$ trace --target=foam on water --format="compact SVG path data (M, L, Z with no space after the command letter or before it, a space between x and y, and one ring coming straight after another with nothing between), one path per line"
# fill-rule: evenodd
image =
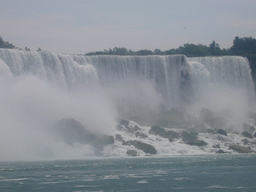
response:
M189 58L183 55L163 56L85 56L61 54L57 54L45 51L28 51L0 49L0 104L1 108L0 117L1 130L0 141L0 160L29 160L52 159L78 159L94 155L90 145L84 145L76 143L73 147L55 139L52 135L52 129L57 122L64 118L74 118L91 131L110 135L121 134L125 140L136 140L153 145L156 149L158 155L203 154L214 153L214 149L206 146L203 150L195 146L188 146L179 139L170 142L166 139L156 135L148 134L150 126L141 126L135 122L130 121L130 126L140 126L141 132L149 136L145 139L136 137L130 133L116 130L116 118L133 119L139 118L144 125L153 125L156 121L156 117L163 108L182 107L196 116L200 108L205 107L217 112L227 108L233 108L236 117L229 121L234 124L233 128L239 130L244 119L244 113L248 110L248 106L254 107L254 90L248 62L245 58L234 56L217 57ZM127 150L136 150L139 157L148 155L132 146L124 145L116 140L114 144L106 146L102 152L103 156L126 156ZM210 144L215 144L219 142L214 136L200 133L198 137ZM225 142L233 143L242 141L239 137L231 134L221 145L225 149ZM182 131L179 126L175 131Z

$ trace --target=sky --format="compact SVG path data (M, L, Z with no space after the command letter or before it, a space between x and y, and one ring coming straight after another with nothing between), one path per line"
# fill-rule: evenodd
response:
M256 38L256 0L0 0L0 35L4 40L9 42L20 48L28 47L32 50L42 49L57 53L82 54L117 47L123 47L135 51L143 49L153 50L157 48L163 51L179 47L186 43L190 43L208 45L214 40L219 44L221 48L229 48L232 44L235 36Z

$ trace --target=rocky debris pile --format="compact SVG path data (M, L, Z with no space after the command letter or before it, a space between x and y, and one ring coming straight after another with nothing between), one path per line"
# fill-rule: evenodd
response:
M256 130L255 126L252 122L256 119L256 114L251 113L248 117L251 121L241 124L241 133L235 132L232 129L232 125L230 119L234 117L231 109L227 109L217 113L205 108L201 109L197 115L193 115L183 111L183 110L174 108L174 109L164 111L161 123L161 118L158 118L156 125L150 126L141 126L135 122L123 119L117 120L116 131L111 135L106 135L92 132L87 129L79 122L73 119L63 119L55 125L54 130L56 137L60 140L73 147L74 143L87 144L91 145L94 149L95 155L109 155L106 153L112 153L112 151L117 150L116 155L121 150L124 155L133 156L164 154L176 150L178 154L184 154L189 153L190 150L199 151L210 154L215 153L219 154L224 153L254 153L256 150Z

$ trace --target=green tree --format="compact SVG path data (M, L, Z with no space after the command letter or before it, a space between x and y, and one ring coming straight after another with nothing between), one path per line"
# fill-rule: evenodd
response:
M247 37L239 38L237 35L233 41L233 44L231 48L231 52L235 55L241 55L256 54L256 39L255 39L251 37Z
M7 48L12 49L16 47L14 45L9 43L8 41L4 41L0 35L0 48Z

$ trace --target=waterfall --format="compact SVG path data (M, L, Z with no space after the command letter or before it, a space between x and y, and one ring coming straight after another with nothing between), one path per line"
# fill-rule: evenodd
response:
M191 67L186 57L182 55L166 56L85 56L58 54L45 51L24 51L16 50L0 49L0 57L9 69L13 76L17 77L27 74L31 74L43 79L45 79L59 86L70 90L83 89L100 85L103 87L107 87L115 85L121 82L127 82L129 81L134 84L144 81L149 81L155 88L157 92L161 94L166 105L171 106L179 105L184 101L188 101L193 91L188 97L187 93L190 86L191 77L189 77Z
M246 92L248 97L246 98L252 102L255 98L254 89L254 85L252 80L251 71L247 58L242 57L238 56L220 56L216 57L197 57L187 58L192 65L196 74L195 79L196 82L206 82L207 86L214 84L230 85L231 87L243 89Z
M116 118L131 120L145 126L141 127L150 138L143 140L158 147L158 151L170 151L172 143L168 139L149 134L147 126L158 125L159 120L164 127L168 123L176 128L182 128L186 125L188 129L193 125L197 126L199 112L203 107L219 114L227 109L232 109L233 115L232 119L227 119L227 128L241 129L248 107L254 107L254 92L252 79L248 61L244 58L235 56L188 58L183 55L157 56L90 56L59 54L46 51L27 51L7 49L0 49L0 123L1 127L0 144L4 150L0 154L10 159L18 160L28 156L39 158L32 152L39 150L38 154L49 157L53 154L60 158L64 156L69 158L72 152L79 157L86 151L90 154L92 149L88 146L74 146L67 149L63 142L56 141L52 133L54 125L62 119L69 118L77 120L88 130L94 133L113 135L124 132L116 129ZM124 146L117 141L109 148L105 152L109 154L126 154L127 149L133 146ZM141 139L127 130L124 134L132 141ZM176 141L177 146L183 145L180 139ZM174 119L167 119L171 114ZM171 109L174 107L181 107L178 109ZM163 150L164 145L168 146Z

